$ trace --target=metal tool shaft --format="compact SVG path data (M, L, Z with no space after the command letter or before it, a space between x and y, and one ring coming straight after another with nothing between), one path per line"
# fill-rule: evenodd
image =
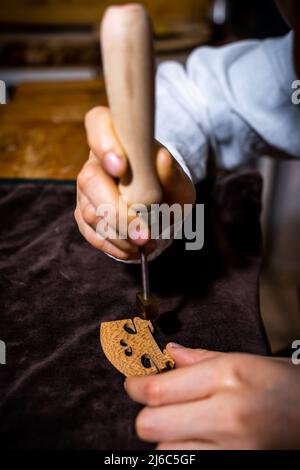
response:
M144 318L151 321L155 320L158 316L158 305L156 301L150 293L149 280L148 268L148 264L146 252L144 247L140 247L141 271L142 275L142 279L143 291L138 293L136 297L137 305L139 312L143 313Z
M140 247L140 251L141 267L142 278L143 296L145 300L148 300L150 296L149 276L148 269L148 264L146 252L144 247Z

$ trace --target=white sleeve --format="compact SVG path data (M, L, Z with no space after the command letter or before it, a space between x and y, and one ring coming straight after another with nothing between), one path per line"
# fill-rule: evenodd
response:
M200 47L191 54L185 66L175 62L165 62L159 66L157 75L156 124L156 137L173 155L196 183L205 177L208 152L210 145L214 152L217 164L221 168L231 170L263 154L300 157L300 107L293 104L291 98L293 81L297 78L294 72L292 54L293 32L283 37L261 41L255 40L237 42L220 48Z

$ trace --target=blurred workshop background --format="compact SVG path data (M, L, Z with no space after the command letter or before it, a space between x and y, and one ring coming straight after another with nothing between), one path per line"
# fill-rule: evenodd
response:
M88 154L83 125L84 114L93 106L105 103L98 38L99 23L104 9L110 4L125 3L112 0L2 0L0 10L0 77L7 85L7 105L0 105L0 178L13 179L74 180ZM259 162L258 166L264 177L264 210L262 216L265 250L264 263L261 281L261 308L264 321L274 352L279 352L300 336L299 290L300 242L300 163L292 161L275 161L267 156ZM261 38L283 35L287 29L272 0L146 0L141 2L148 8L154 24L157 62L169 59L184 61L192 49L204 44L219 45L246 38Z

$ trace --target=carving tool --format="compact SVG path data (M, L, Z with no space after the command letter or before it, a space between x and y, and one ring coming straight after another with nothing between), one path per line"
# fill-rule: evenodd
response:
M140 250L141 267L142 281L143 291L137 293L136 297L136 301L138 309L142 312L145 318L149 320L155 320L158 316L158 305L154 297L150 293L149 279L148 266L148 262L146 253L144 247L141 247Z
M101 43L103 67L107 93L114 129L128 159L128 171L119 183L120 193L126 198L129 205L134 204L138 214L138 208L142 203L149 211L151 204L160 203L162 196L162 190L157 176L154 157L154 60L151 22L144 8L138 4L110 7L106 10L101 26ZM144 319L138 317L101 324L100 337L102 347L109 360L126 375L134 375L154 373L174 367L174 363L165 351L161 352L152 335L153 327L149 320L157 316L157 305L150 293L147 256L144 248L140 248L143 291L137 294L137 303L139 311L143 314Z

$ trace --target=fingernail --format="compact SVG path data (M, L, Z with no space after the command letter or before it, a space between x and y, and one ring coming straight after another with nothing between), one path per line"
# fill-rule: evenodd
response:
M179 344L172 342L171 342L167 344L167 348L174 349L179 349L183 348L183 346Z
M106 170L113 176L119 176L123 169L123 163L121 159L118 155L113 152L109 151L111 152L106 153L103 160L104 160L104 165Z

